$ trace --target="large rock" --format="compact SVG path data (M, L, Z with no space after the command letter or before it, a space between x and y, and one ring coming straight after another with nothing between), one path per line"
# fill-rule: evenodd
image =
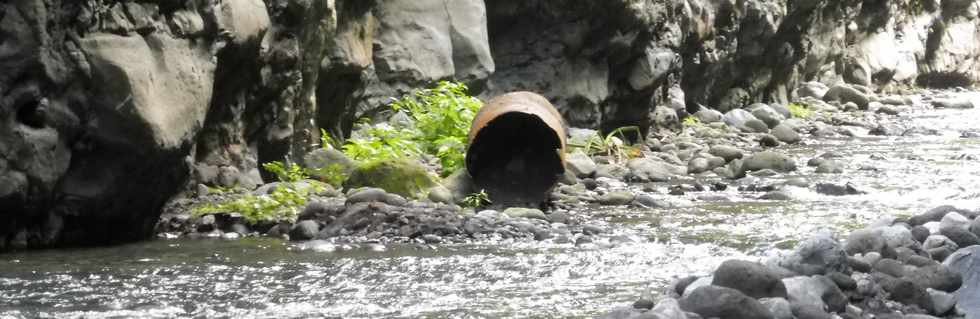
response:
M715 145L711 146L708 152L712 155L717 156L723 158L727 163L733 160L742 158L743 154L741 150L733 146L727 145Z
M681 300L680 305L683 310L696 313L705 318L717 317L723 319L761 319L772 318L773 316L769 309L761 304L757 300L745 295L737 290L729 288L707 285L693 290L690 295L686 296Z
M818 276L800 276L783 279L788 295L788 300L794 307L801 306L809 306L819 309L827 309L833 312L842 312L847 304L847 299L844 294L833 281L826 277L817 275Z
M627 167L630 171L633 177L642 182L660 182L667 181L679 175L687 174L686 167L674 165L648 158L636 158L627 162Z
M769 169L781 172L790 172L796 170L796 165L794 160L788 156L783 154L766 151L756 153L746 158L744 162L747 171L753 171Z
M958 300L957 307L965 313L967 318L980 318L980 246L971 246L959 250L947 258L943 263L946 266L952 271L960 275L962 280L962 285L955 293Z
M822 99L825 101L836 101L842 103L846 103L851 102L856 104L860 110L867 110L870 102L869 97L865 94L851 86L846 84L838 84L831 87L825 94Z
M783 124L779 124L772 129L771 134L776 137L779 141L790 144L794 144L800 142L802 139L800 135L792 128L787 125Z
M0 34L4 34L0 65L0 175L0 211L4 212L4 225L0 227L0 249L119 242L145 238L151 235L164 203L186 184L190 171L186 158L203 123L213 96L215 73L218 66L212 35L193 40L175 30L153 30L154 25L167 25L167 20L182 16L194 21L214 22L214 15L204 18L196 9L182 10L180 15L162 17L156 7L132 3L102 4L101 21L81 21L91 17L77 14L93 4L23 0L0 3ZM243 36L255 39L255 33L243 30ZM255 9L256 15L264 15L264 5ZM259 22L254 30L266 27Z
M835 272L845 273L849 271L847 259L847 255L841 245L832 235L829 231L820 231L798 244L794 251L778 260L778 265L785 268L800 274L807 275L827 274Z
M395 159L370 162L362 164L355 168L348 179L344 184L346 188L373 187L382 189L388 192L411 198L425 198L427 191L437 185L436 178L431 174L420 164L414 161L406 159Z
M337 178L334 176L328 176L338 174L342 177L350 174L356 166L354 161L349 158L341 151L334 149L319 148L310 152L304 157L303 166L311 169L311 176L326 180L330 178Z
M828 92L829 88L825 85L819 82L805 82L801 83L797 89L797 96L800 98L808 97L812 97L818 99L822 99L824 95Z
M785 117L781 114L768 105L762 103L759 103L748 106L753 116L762 121L770 128L776 127Z
M118 136L127 136L135 142L163 148L175 149L190 138L203 121L210 99L215 67L206 49L185 40L174 39L169 36L154 34L145 38L137 35L125 36L103 34L86 37L81 43L81 48L88 55L94 79L104 85L99 89L109 107L116 107L116 112L123 112L124 121L139 123L142 127L134 131L129 131L121 124L117 127L106 127ZM154 57L153 63L134 57Z
M852 231L848 238L844 249L848 254L867 253L871 252L882 253L886 248L893 249L901 247L916 247L918 244L913 237L910 230L901 226L879 226L881 227L867 228Z
M670 49L661 47L651 47L645 49L643 57L637 60L628 79L630 86L635 90L646 90L652 88L663 81L668 73L678 67L680 59L679 55Z
M712 285L731 288L738 290L747 295L754 298L777 297L786 297L786 289L777 273L762 264L747 261L737 260L729 260L724 262L715 270Z
M240 0L238 1L230 1L220 2L215 10L215 21L217 26L227 32L227 35L231 37L234 44L238 45L242 45L259 40L270 26L271 21L263 1L259 0ZM130 6L129 10L130 16L136 16Z
M453 77L460 79L472 80L485 78L496 69L490 53L486 23L485 7L483 1L469 0L454 1L438 0L398 0L394 1L381 1L376 13L379 24L379 31L375 42L374 61L380 80L404 80L428 82Z
M733 109L724 114L723 121L728 125L732 127L747 131L754 131L754 129L749 126L750 121L760 121L751 113L743 109Z
M944 265L932 265L930 266L918 267L911 271L906 273L905 277L914 282L921 287L934 289L947 292L952 292L960 288L962 282L962 278L960 274L952 271L950 268Z
M715 110L706 108L703 108L692 115L697 118L700 123L709 124L711 123L722 122L723 114Z
M587 155L583 152L574 152L565 157L566 168L578 177L581 178L585 178L594 176L598 168L595 162Z

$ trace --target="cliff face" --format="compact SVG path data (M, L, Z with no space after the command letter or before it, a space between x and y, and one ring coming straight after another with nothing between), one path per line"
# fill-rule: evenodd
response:
M389 98L439 79L462 79L484 98L511 90L536 90L552 100L572 126L612 129L623 125L670 125L653 121L654 112L685 113L706 106L724 111L758 101L782 103L793 97L795 87L803 81L848 82L880 91L915 85L964 85L980 80L980 32L977 18L980 6L972 0L915 1L911 0L622 0L600 1L454 0L210 0L167 1L149 0L11 0L0 4L0 174L0 249L125 241L149 236L163 203L190 183L249 186L262 182L257 163L301 157L304 146L316 141L317 127L323 127L334 136L345 137L358 117L384 118L383 105Z

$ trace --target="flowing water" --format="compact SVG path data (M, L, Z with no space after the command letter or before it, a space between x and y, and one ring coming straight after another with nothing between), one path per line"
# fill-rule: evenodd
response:
M975 209L980 192L980 138L960 138L961 132L978 130L980 110L921 110L903 114L900 120L910 126L938 130L938 134L906 137L874 137L861 134L857 138L811 140L787 150L796 156L801 170L791 175L765 178L762 184L799 177L810 182L854 183L868 194L835 197L817 194L811 188L791 188L794 201L755 200L761 193L740 193L733 187L721 192L687 193L694 206L667 210L598 208L582 213L613 231L590 243L577 245L545 242L506 242L459 245L334 245L322 243L295 245L272 239L258 238L235 241L209 240L159 240L114 247L43 251L0 255L0 317L118 318L123 317L252 317L256 318L361 317L594 317L616 306L629 304L645 291L660 293L675 277L709 272L723 260L735 257L757 259L793 246L800 239L820 228L830 228L842 236L851 229L887 215L911 215L945 203ZM845 174L816 175L805 160L827 151L839 152Z

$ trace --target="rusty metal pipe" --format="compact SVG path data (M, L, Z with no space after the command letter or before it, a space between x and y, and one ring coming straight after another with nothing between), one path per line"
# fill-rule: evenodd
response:
M512 92L493 98L480 109L475 117L468 135L468 147L466 157L466 167L477 189L486 190L491 200L499 204L539 204L546 200L549 192L555 185L565 170L563 156L566 143L566 136L562 116L547 99L538 94L530 92Z

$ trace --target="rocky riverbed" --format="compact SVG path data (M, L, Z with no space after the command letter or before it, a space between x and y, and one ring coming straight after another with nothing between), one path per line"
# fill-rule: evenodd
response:
M977 95L961 91L922 91L900 96L874 96L849 86L826 88L814 83L815 94L825 98L803 97L808 114L791 114L787 106L758 104L723 114L712 110L698 111L680 130L652 132L642 146L643 157L620 159L574 153L566 158L569 174L553 193L546 209L495 207L476 209L429 201L411 201L375 188L353 190L343 194L331 189L322 193L299 214L299 222L248 226L233 213L191 217L186 210L195 203L218 200L227 195L206 195L175 201L158 226L161 238L233 238L256 236L282 237L296 242L296 248L331 252L345 245L372 245L411 244L438 247L445 245L567 245L587 249L612 249L626 242L703 242L730 246L750 254L746 258L724 261L708 276L681 276L668 287L645 292L633 305L613 310L606 318L683 318L692 316L732 318L860 318L872 315L961 317L978 312L969 300L977 293L971 252L980 241L977 207L970 202L979 194L929 192L926 186L888 178L913 166L966 165L978 157L968 147L979 132L943 113L970 112ZM952 134L965 152L938 159L928 149L937 145L920 144L910 149L895 149L903 140L932 139ZM815 211L800 211L789 225L762 215L789 208L785 203L802 203ZM731 212L700 212L701 216L684 216L696 207L731 205ZM663 225L680 221L696 231L671 234ZM965 200L965 206L937 206L919 214L914 210L956 199ZM572 129L571 140L591 134L588 130ZM829 207L836 220L815 219ZM838 205L820 206L822 202L845 202L866 207ZM956 185L962 175L938 179ZM697 231L700 226L717 226L713 231ZM848 148L848 143L862 143L862 149ZM958 126L959 132L943 131Z
M492 207L476 210L424 200L411 200L377 189L327 190L315 196L294 224L247 225L235 214L193 215L188 210L196 204L226 199L230 194L203 193L172 202L157 227L162 240L116 248L13 254L0 263L0 315L74 317L222 315L297 317L322 316L366 317L473 316L506 317L528 316L638 318L735 317L821 318L836 317L969 317L977 286L970 245L976 240L978 167L972 164L980 153L975 127L980 111L947 107L947 100L963 106L975 100L975 92L953 91L913 91L901 96L870 96L867 110L831 100L827 105L810 99L814 113L805 119L785 118L779 106L760 105L722 115L709 111L694 114L702 120L679 129L652 132L645 143L644 157L621 161L607 157L569 156L569 171L575 173L555 189L550 205L542 209ZM766 123L767 114L780 121Z

